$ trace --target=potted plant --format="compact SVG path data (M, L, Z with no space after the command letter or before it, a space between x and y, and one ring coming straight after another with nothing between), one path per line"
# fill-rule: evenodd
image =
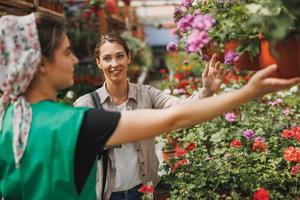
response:
M297 57L292 55L290 60L295 62L286 64L282 62L283 58L276 54L274 50L278 50L278 54L282 53L277 46L282 40L286 40L290 36L299 33L299 7L300 2L295 0L290 1L278 0L226 0L222 1L216 0L210 0L194 2L185 0L182 4L181 8L175 10L175 21L177 21L178 30L184 41L188 52L197 53L202 50L201 56L205 56L205 53L212 51L220 52L222 57L229 52L234 52L238 54L239 58L233 61L233 65L243 67L243 65L256 66L265 67L266 63L262 62L264 53L261 50L272 50L268 53L273 57L273 64L275 61L279 66L279 71L280 76L285 77L296 76L300 72ZM280 69L290 66L298 66L292 69L296 74L287 73ZM297 43L290 52L299 52L298 39L293 39L291 43L295 42ZM267 62L267 64L271 64L272 62ZM220 61L224 61L221 57Z

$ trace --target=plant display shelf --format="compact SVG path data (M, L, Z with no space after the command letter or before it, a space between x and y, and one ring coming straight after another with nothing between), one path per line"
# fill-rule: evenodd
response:
M32 12L36 12L37 11L46 13L50 15L52 15L59 18L63 18L64 17L62 13L46 8L39 6L39 1L33 0L31 2L16 0L7 0L3 1L0 1L0 16L6 15L8 14L19 15L23 15L28 14Z

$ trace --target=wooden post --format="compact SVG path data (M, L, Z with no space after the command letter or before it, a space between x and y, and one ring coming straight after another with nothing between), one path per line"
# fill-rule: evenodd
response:
M105 10L102 8L97 12L99 24L99 33L100 35L104 35L106 32L107 27L106 16Z

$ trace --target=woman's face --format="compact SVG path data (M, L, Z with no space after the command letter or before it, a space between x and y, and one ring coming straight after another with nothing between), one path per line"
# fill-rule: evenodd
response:
M127 81L127 75L128 65L129 65L131 61L131 57L127 55L123 47L123 46L116 42L105 42L100 48L100 54L98 59L97 60L97 64L99 68L103 71L105 78L106 81L116 83L120 82Z
M74 55L71 50L70 43L68 37L64 34L63 39L63 40L60 46L56 49L54 53L53 60L45 59L44 60L43 64L45 68L46 73L45 73L47 81L51 83L57 91L58 90L63 89L69 87L73 85L73 79L74 65L78 63L78 60Z

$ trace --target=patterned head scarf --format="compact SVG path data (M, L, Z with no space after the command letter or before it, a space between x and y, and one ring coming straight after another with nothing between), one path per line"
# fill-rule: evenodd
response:
M30 129L32 116L32 112L30 103L26 101L23 95L27 89L36 71L41 59L41 51L35 19L35 15L33 13L25 16L14 16L10 15L1 17L0 20L0 89L3 93L0 99L0 130L2 129L3 117L6 110L9 104L13 104L14 109L13 126L13 149L16 166L18 166L25 150Z

